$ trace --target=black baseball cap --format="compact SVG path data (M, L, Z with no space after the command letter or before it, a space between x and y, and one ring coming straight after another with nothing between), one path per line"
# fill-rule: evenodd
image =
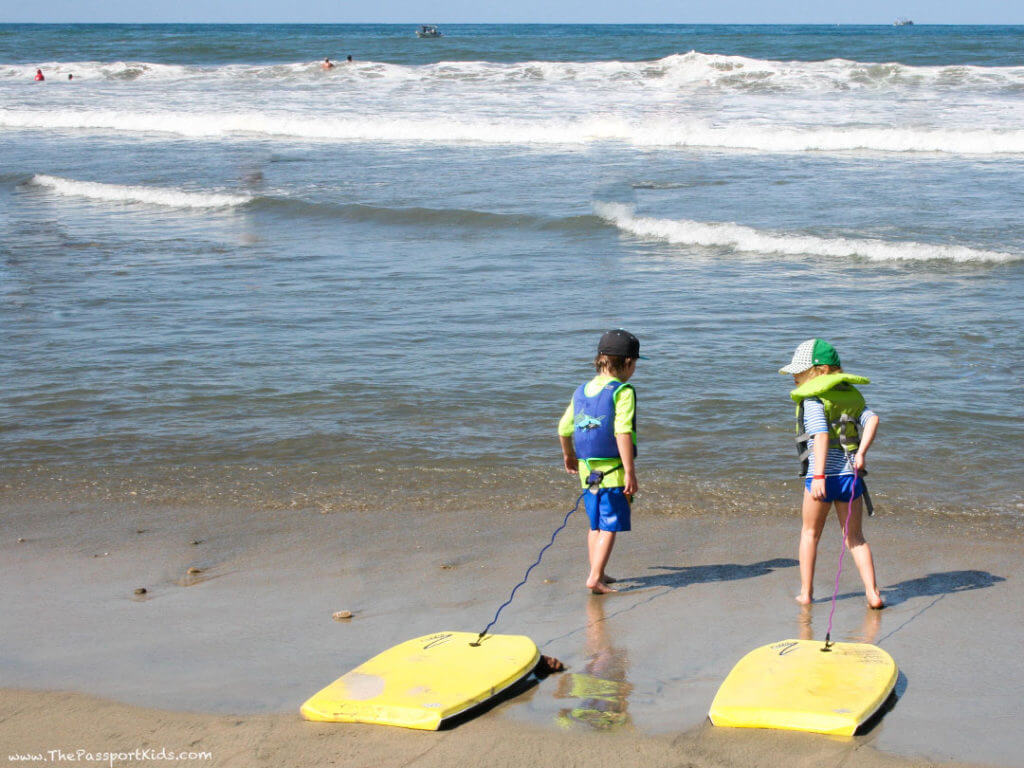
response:
M622 329L614 329L603 334L598 344L597 353L618 356L626 358L636 358L645 359L640 354L640 342L636 336Z

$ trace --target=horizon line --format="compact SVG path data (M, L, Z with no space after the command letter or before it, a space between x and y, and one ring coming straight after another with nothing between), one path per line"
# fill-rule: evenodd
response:
M527 21L444 21L425 22L419 21L208 21L77 21L2 21L0 26L47 26L64 25L100 26L109 25L159 26L189 25L200 26L416 26L426 23L454 26L612 26L620 27L669 26L750 26L833 27L841 26L858 27L891 27L896 25L891 22L724 22L683 22L679 21L663 22L647 21L643 22ZM911 27L936 27L945 26L968 27L1024 27L1024 22L1003 23L985 22L959 23L951 22L914 22Z

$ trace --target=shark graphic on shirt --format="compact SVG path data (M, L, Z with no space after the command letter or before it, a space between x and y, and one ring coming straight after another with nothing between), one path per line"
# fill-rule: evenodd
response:
M585 414L580 414L575 421L575 425L576 429L584 430L588 430L601 427L604 416L596 417L589 416Z

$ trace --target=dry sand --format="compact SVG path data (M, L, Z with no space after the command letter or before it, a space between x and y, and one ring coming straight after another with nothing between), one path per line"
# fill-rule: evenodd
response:
M697 511L667 516L638 503L632 533L621 536L608 571L622 579L620 594L595 599L585 592L584 517L579 513L505 613L495 631L526 634L570 668L447 733L419 733L385 728L304 723L296 712L301 701L348 669L396 642L433 631L482 629L564 514L566 502L525 498L498 485L488 497L421 493L412 504L402 493L384 493L334 512L228 504L198 507L127 496L99 503L85 494L76 502L3 497L0 679L6 688L0 706L0 752L41 754L50 749L104 751L151 747L213 752L204 765L401 765L850 766L947 764L1020 766L1022 662L1015 639L1021 633L1020 527L1014 521L906 515L888 509L866 525L890 607L880 613L867 610L849 559L842 578L833 638L875 642L891 653L902 671L894 707L867 733L848 740L803 734L714 729L705 716L717 686L739 658L755 646L791 637L824 637L839 537L835 525L827 531L819 561L816 605L804 612L791 600L797 588L795 513ZM331 620L338 609L354 612L350 621Z

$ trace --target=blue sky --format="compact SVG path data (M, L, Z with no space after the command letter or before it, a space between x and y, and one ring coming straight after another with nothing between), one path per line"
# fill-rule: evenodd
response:
M350 0L297 0L285 4L277 0L175 0L159 3L148 0L45 0L38 1L0 0L0 22L175 22L414 23L429 21L439 23L564 23L830 23L888 24L897 16L907 16L919 23L952 24L1024 24L1024 3L1020 0L859 0L717 0L699 3L664 0L539 0L482 3L478 0L389 0L361 3Z

